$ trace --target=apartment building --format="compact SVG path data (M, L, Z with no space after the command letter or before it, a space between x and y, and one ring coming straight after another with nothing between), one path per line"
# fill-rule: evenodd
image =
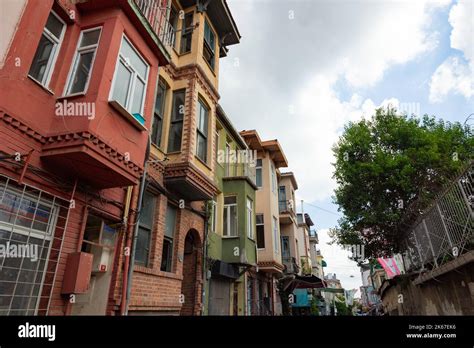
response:
M205 202L217 196L214 156L219 59L226 56L227 46L238 43L240 36L225 1L118 0L114 1L73 0L17 0L2 5L2 38L0 49L0 243L35 247L38 263L31 258L10 258L0 261L0 315L33 314L47 315L90 314L199 314L202 310L203 249L208 214Z
M135 1L18 0L2 2L2 42L0 49L0 243L7 245L29 246L36 251L34 257L5 258L0 261L0 315L19 315L110 314L115 312L122 302L122 288L117 289L116 301L111 301L123 253L123 243L135 220L134 210L131 206L138 196L137 188L144 168L148 131L151 127L159 67L169 64L170 52L165 41L147 24Z
M312 274L312 270L311 249L310 245L311 233L312 233L311 228L314 224L309 214L305 213L297 213L297 222L296 239L298 243L297 247L299 248L298 253L300 257L300 274L303 275L308 276Z
M170 64L159 69L153 116L153 124L149 131L151 140L147 178L147 184L143 198L144 213L140 219L135 252L135 258L128 310L129 315L139 314L198 315L206 311L202 303L208 301L203 285L209 269L205 256L207 231L209 227L210 206L207 202L215 201L221 189L215 179L217 172L216 154L218 139L216 131L218 122L218 99L219 59L225 57L229 46L239 42L240 35L225 1L201 1L182 0L167 2L165 32L170 33ZM154 10L147 6L149 2L139 1L141 10L148 17L156 18Z
M255 167L256 157L236 130L222 109L219 105L217 109L216 138L216 173L215 180L218 192L211 204L210 222L207 237L205 296L205 307L204 314L213 315L252 315L259 305L255 297L257 254L255 219L256 192L256 172Z
M278 196L278 182L280 174L279 168L289 166L286 157L278 141L274 140L262 141L255 130L239 132L251 150L257 151L256 172L256 182L258 189L256 193L256 228L258 271L257 276L257 298L262 305L260 314L269 314L278 315L282 313L281 302L277 289L277 281L282 276L284 269L282 258L282 248L281 241Z
M278 183L278 199L279 219L281 238L281 252L282 262L285 268L284 272L288 274L299 274L301 270L300 244L303 240L298 240L297 236L298 225L295 204L295 191L298 187L294 174L290 172L286 173L281 173Z

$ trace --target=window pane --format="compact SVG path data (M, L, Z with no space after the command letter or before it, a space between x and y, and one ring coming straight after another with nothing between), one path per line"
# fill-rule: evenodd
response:
M158 89L155 101L155 113L163 117L164 111L165 102L166 94L166 87L161 83L159 83L158 88Z
M181 42L181 53L183 53L191 51L192 34L193 14L191 13L187 13L184 19Z
M181 149L182 124L182 122L178 122L178 123L171 124L170 128L169 141L168 148L168 152L180 151Z
M135 86L135 90L134 92L132 104L130 109L130 113L134 114L136 113L141 114L142 112L142 105L144 97L145 91L145 85L141 80L137 79L136 78Z
M230 236L237 236L237 206L235 205L229 207L230 213Z
M162 259L161 264L161 268L160 266L161 271L170 272L171 272L172 258L172 241L166 238L165 238L163 242Z
M135 51L130 44L124 37L122 41L121 54L130 65L132 65L133 69L135 69L142 78L146 78L147 66L147 65Z
M236 204L236 196L229 196L224 198L224 204Z
M140 214L139 221L140 221L140 225L145 226L151 229L153 225L154 215L154 210L156 203L156 196L151 193L146 191L144 194L143 198L142 207Z
M145 267L148 263L149 250L150 242L150 230L143 228L140 227L138 231L137 239L137 243L135 255L135 260L137 264L145 265Z
M50 13L46 24L46 28L58 39L60 38L63 27L63 24L51 13Z
M205 162L207 161L207 141L199 132L197 135L197 155L199 158Z
M200 101L199 104L199 112L198 129L205 135L207 135L208 114L208 110L206 106Z
M52 59L54 43L43 34L41 38L37 49L30 69L29 74L39 82L44 83L43 79L45 76L46 71L49 60Z
M185 101L185 91L178 91L173 94L173 104L172 117L172 121L184 120L183 119L184 115Z
M127 69L121 60L119 60L115 81L113 96L113 99L117 101L124 107L126 107L130 82L132 76L131 72Z
M83 47L96 44L98 43L99 38L101 30L99 29L95 29L97 30L90 31L83 33L82 39L80 45L80 47Z
M256 214L256 222L257 226L259 224L264 224L264 215L262 214Z
M165 236L166 236L172 239L174 236L176 221L177 209L173 206L169 205L167 206L166 217L166 223Z
M264 225L257 225L257 231L256 229L257 237L257 247L260 248L265 248L264 227Z
M72 84L69 93L79 93L85 91L86 84L90 75L90 71L94 54L94 52L88 52L79 55L76 70L72 78Z
M261 168L257 168L256 171L256 183L257 187L262 187L262 170Z
M158 146L162 145L161 144L162 127L163 121L162 123L162 118L155 114L154 116L152 128L152 132L151 139L152 143Z

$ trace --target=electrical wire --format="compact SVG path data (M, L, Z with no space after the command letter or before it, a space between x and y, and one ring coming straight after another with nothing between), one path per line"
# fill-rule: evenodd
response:
M336 213L328 210L324 208L318 206L307 202L305 201L304 200L304 204L307 205L311 206L315 208L319 209L328 213L331 214L341 217L343 216L339 213Z

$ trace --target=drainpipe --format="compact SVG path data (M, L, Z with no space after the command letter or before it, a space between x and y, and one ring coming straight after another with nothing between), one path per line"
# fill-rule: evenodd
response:
M124 215L124 222L126 222L125 246L129 252L131 248L131 243L133 224L130 211L132 206L136 206L136 199L135 201L136 193L136 186L128 187L126 198L126 203ZM126 291L128 284L129 279L128 275L128 271L130 266L130 251L128 254L129 255L125 254L125 261L123 274L122 285L122 298L120 306L120 314L123 315L125 314L126 306Z
M203 250L203 256L202 269L203 279L201 293L201 314L203 317L205 310L205 299L206 301L205 287L207 283L207 244L208 226L209 212L208 205L208 201L206 201L205 217L204 222L204 227Z
M131 240L132 244L131 249L129 260L130 265L128 269L126 270L127 272L128 283L124 285L126 285L126 295L124 307L123 315L128 315L128 310L130 299L131 290L133 278L133 272L135 261L135 255L138 236L139 220L142 204L143 196L145 187L147 172L147 167L151 144L151 139L149 134L145 156L144 165L144 169L140 184L138 200L136 213L135 218L135 223Z

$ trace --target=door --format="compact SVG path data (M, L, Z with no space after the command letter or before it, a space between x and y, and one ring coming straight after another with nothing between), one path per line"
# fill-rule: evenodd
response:
M209 315L230 315L230 298L231 282L226 280L216 278L210 280L209 298Z

